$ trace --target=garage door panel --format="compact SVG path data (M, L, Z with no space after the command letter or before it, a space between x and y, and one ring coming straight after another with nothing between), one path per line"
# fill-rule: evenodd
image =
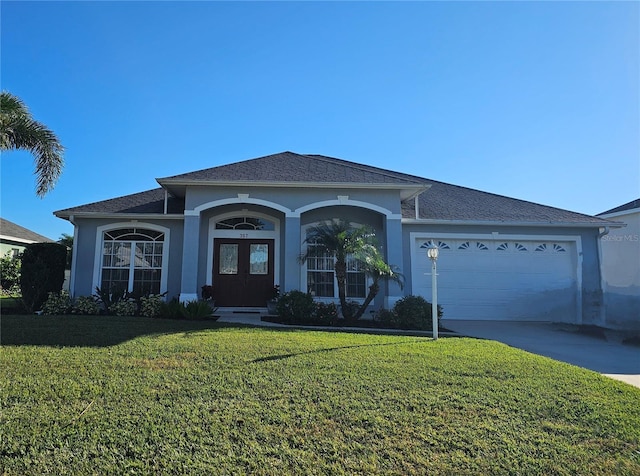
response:
M493 293L484 299L463 300L458 293L451 297L439 292L439 302L444 308L446 317L452 319L528 320L571 320L575 311L575 306L573 298L574 294L572 287L559 289L516 294L512 291L505 290L501 293Z
M570 242L555 243L520 240L443 240L449 248L440 250L438 262L438 301L445 309L445 318L454 319L541 320L575 322L577 314L577 289L576 268L577 256L574 243ZM424 250L425 240L418 240L414 262L413 294L419 294L431 301L431 266Z

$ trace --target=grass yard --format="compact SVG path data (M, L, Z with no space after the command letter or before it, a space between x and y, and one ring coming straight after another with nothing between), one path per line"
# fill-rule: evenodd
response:
M22 307L21 299L20 297L6 296L0 296L0 309L11 309L11 310Z
M0 333L0 474L407 474L640 475L640 390L582 369L519 351L495 342L453 338L434 341L425 338L249 328L207 322L152 320L141 318L2 316Z

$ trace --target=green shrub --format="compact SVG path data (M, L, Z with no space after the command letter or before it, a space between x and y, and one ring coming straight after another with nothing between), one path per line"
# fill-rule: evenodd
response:
M182 308L181 312L183 317L186 319L199 319L211 316L215 310L211 307L208 301L195 300L182 303Z
M315 307L313 323L319 325L331 326L335 326L339 317L337 307L335 303L331 303L315 302Z
M101 305L106 313L113 313L114 304L115 305L122 301L126 301L130 299L130 295L125 287L115 287L115 286L110 289L102 289L96 286L94 296L100 306Z
M315 309L315 305L311 294L302 292L297 290L293 290L281 295L278 301L276 309L278 314L284 322L294 324L306 322L313 317Z
M58 293L50 292L46 301L42 305L42 313L45 315L61 315L70 314L72 307L72 301L68 292L64 291Z
M121 300L113 304L109 308L109 312L117 316L135 316L137 312L138 306L135 300L127 299L129 300Z
M158 316L157 317L168 319L180 319L184 318L183 312L184 306L175 297L169 301L161 303Z
M93 296L78 296L75 300L72 311L74 314L85 315L98 315L100 312L100 307Z
M346 313L344 308L343 310L341 305L339 308L339 311L342 317L346 319L346 316L355 316L355 315L361 306L358 302L352 301L346 301ZM353 317L348 321L352 323L355 319Z
M146 297L140 297L140 315L146 317L156 317L160 316L161 312L162 306L164 302L161 295L152 294Z
M13 258L8 252L6 255L0 258L0 288L6 293L13 294L17 294L20 288L21 262L20 258Z
M397 301L392 311L395 316L395 327L405 329L432 330L432 305L420 296L407 296ZM438 323L443 315L441 306L438 306Z
M23 301L28 311L33 312L41 307L50 292L59 293L63 287L67 248L57 243L33 243L26 246L21 259L21 275L20 284Z
M380 323L382 327L397 328L397 317L394 311L388 309L382 308L378 310L374 316L374 320Z

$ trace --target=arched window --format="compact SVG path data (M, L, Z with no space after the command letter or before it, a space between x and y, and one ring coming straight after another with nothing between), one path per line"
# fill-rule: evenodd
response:
M260 218L245 216L230 218L216 222L215 228L219 230L257 230L272 231L276 228L273 222Z
M165 234L161 231L139 228L123 228L103 232L103 246L100 287L104 291L108 290L114 293L121 293L127 291L139 294L160 294Z

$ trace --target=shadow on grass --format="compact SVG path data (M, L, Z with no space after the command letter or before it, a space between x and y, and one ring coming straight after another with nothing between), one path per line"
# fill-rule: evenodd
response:
M384 343L366 344L334 347L328 348L316 349L308 351L293 353L277 355L259 358L253 360L252 363L257 363L270 361L281 360L298 356L305 355L322 353L335 351L338 350L350 349L367 347L390 346L406 345L408 343L421 342L417 340L415 341L392 342Z
M219 323L205 320L198 321L109 316L48 316L26 315L1 315L0 320L0 346L20 346L25 345L63 347L106 347L120 344L138 337L160 335L183 332L187 335L205 330L218 330L231 327L247 327L240 324Z

